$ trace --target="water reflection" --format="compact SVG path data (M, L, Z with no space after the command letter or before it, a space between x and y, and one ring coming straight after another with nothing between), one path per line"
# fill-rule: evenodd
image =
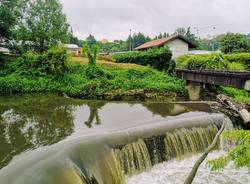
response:
M5 97L0 98L0 128L1 132L0 137L0 167L2 167L8 163L12 158L14 156L24 151L25 150L34 149L40 146L49 145L58 142L73 133L73 119L72 112L75 108L72 104L72 102L67 100L63 98L59 98L55 96L27 96L23 97L17 96L14 98Z
M106 102L102 101L96 101L92 102L87 102L86 105L88 105L90 113L89 112L89 117L87 121L85 121L86 126L90 128L91 128L94 123L94 119L96 125L100 125L101 123L101 119L100 119L98 111L104 106L105 106Z
M1 132L0 137L0 169L6 165L11 161L13 157L22 153L25 151L35 149L39 147L53 144L72 136L81 136L87 133L98 133L102 131L110 130L116 128L124 128L134 126L141 123L151 123L161 120L170 115L172 116L180 114L185 112L194 111L200 108L199 106L190 108L190 106L178 104L150 103L118 103L102 101L88 101L68 99L54 95L26 95L22 96L9 96L0 97L0 128Z

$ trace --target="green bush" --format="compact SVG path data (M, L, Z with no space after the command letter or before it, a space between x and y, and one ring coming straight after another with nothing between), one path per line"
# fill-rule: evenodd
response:
M14 62L10 63L7 68L8 72L6 73L14 73L21 76L32 77L32 78L37 77L53 77L57 79L63 76L68 69L68 54L66 50L62 47L58 46L50 49L46 52L42 54L31 53L27 53L20 57Z
M250 95L248 91L240 89L238 89L230 87L221 87L220 92L224 94L225 95L229 96L235 99L236 102L241 103L250 103Z
M153 93L172 93L185 94L185 89L182 81L168 75L166 73L157 71L148 67L140 67L129 69L124 68L120 69L107 67L100 68L100 66L96 65L95 73L91 73L90 68L86 65L70 65L68 71L58 81L51 77L43 76L32 78L28 76L21 76L18 74L14 73L0 78L0 94L17 93L44 92L56 92L61 93L63 92L70 96L76 97L89 98L94 99L107 93L114 95L123 94L131 90L142 90L149 91Z
M250 69L250 53L245 53L241 54L217 54L197 55L187 55L177 58L177 68L186 69L200 69L198 70L204 69L225 70L236 70L243 71L247 69Z
M237 62L235 63L240 63L246 66L249 71L250 69L250 53L239 53L237 54L225 54L224 56L230 63Z
M158 49L151 49L146 51L134 52L129 52L127 53L114 55L114 60L115 58L116 62L123 63L133 63L142 65L147 66L149 65L150 66L157 70L171 72L173 69L175 65L175 63L172 59L171 61L172 55L171 51L167 48L160 48Z
M68 60L69 56L66 49L60 46L58 46L50 49L42 55L43 62L42 60L41 66L45 68L45 71L47 75L52 75L56 78L62 77L68 69Z

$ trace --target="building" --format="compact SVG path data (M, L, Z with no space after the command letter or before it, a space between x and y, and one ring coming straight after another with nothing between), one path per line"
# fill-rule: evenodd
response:
M196 48L197 46L193 43L189 41L184 36L178 35L174 35L172 36L160 39L147 42L135 48L134 50L140 51L143 50L148 50L146 49L161 47L168 46L170 50L171 50L173 55L173 59L174 59L182 55L188 54L189 51Z
M103 38L100 42L103 44L107 44L108 42L109 41L105 38Z
M202 55L207 54L205 55L210 54L221 54L222 52L218 50L219 51L215 51L201 50L192 50L188 52L188 55Z
M81 48L79 47L75 44L64 44L64 46L72 55L76 56L80 56L81 52Z
M8 48L0 47L0 53L2 53L9 54L10 52L10 50Z

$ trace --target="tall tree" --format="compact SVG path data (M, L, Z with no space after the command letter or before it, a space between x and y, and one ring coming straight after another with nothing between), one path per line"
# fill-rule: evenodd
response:
M235 33L228 33L226 34L221 36L219 40L221 48L221 51L225 53L229 53L244 52L249 52L250 50L250 46L249 44L246 36L238 33L234 34Z
M176 35L181 35L185 36L186 34L186 29L182 27L180 27L176 29L174 33Z
M190 41L194 43L198 42L197 41L195 36L196 35L191 32L191 28L189 26L187 29L182 27L178 28L177 28L174 33L174 35L181 35L185 37Z
M94 36L90 34L86 39L86 40L89 45L93 45L97 43L97 42Z
M186 34L183 36L186 36L188 40L189 40L194 43L196 42L196 40L195 33L194 35L191 31L191 29L189 26L186 31Z
M135 34L134 33L131 37L129 36L126 41L129 47L131 41L132 44L132 49L138 46L151 40L149 37L144 35L143 33L139 32Z
M0 0L0 44L9 40L12 39L12 32L11 32L13 28L16 24L19 18L21 17L22 13L22 8L23 8L26 1L27 0Z
M58 0L31 0L33 1L28 1L26 5L26 9L23 17L16 27L15 32L15 40L17 44L14 46L21 46L19 50L20 52L24 52L28 50L32 50L41 53L54 46L60 43L68 42L68 38L69 32L68 30L69 26L67 22L66 17L62 12L62 6Z
M79 46L80 47L81 45L82 47L81 42L76 36L74 36L72 28L71 27L71 31L69 33L69 43L71 44L75 44Z

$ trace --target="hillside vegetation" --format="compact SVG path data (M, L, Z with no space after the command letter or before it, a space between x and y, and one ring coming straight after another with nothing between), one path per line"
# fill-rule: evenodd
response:
M177 68L184 69L205 69L226 70L233 70L242 71L249 70L250 68L250 53L240 53L238 54L217 54L197 55L186 55L182 56L177 59Z
M44 92L63 93L73 97L97 99L122 99L123 96L130 95L142 95L142 96L148 93L158 95L163 95L172 96L178 94L180 95L186 93L182 82L174 77L170 76L163 72L160 72L148 67L134 64L125 64L103 61L97 61L97 65L95 70L90 70L87 64L87 59L79 58L69 58L65 50L57 47L58 48L53 48L42 54L29 53L17 58L14 62L8 63L1 67L0 74L0 94L19 93L37 93Z

